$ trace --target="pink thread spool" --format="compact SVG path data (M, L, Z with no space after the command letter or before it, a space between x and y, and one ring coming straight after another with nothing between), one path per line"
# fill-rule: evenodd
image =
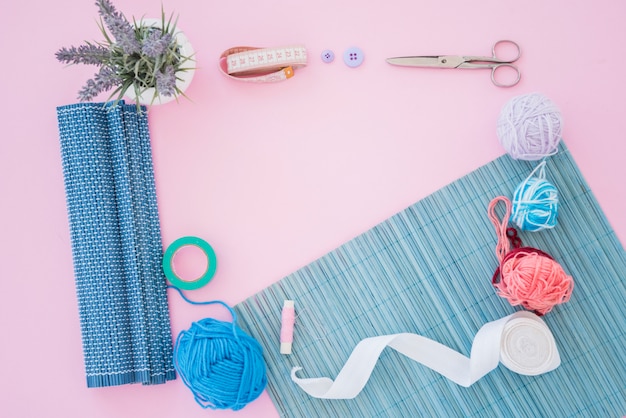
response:
M291 354L292 350L293 335L293 331L295 322L295 309L293 300L285 300L282 310L281 319L280 346L280 354Z

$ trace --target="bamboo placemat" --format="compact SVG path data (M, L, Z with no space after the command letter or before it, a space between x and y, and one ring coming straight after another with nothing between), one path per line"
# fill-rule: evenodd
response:
M487 205L497 195L511 196L516 186L530 173L537 163L516 161L506 154L425 198L236 306L242 327L262 343L268 365L269 393L280 414L287 417L340 417L481 416L558 417L578 416L617 417L626 414L626 254L566 147L562 144L558 154L547 159L546 176L558 189L561 197L556 229L520 234L525 245L537 247L551 254L576 281L571 301L559 306L544 317L556 339L563 364L556 370L540 377L520 376L501 366L470 387L461 387L390 349L384 351L365 389L353 400L325 400L309 397L289 379L292 366L303 366L300 377L329 377L333 380L357 343L365 337L404 332L420 333L468 356L473 338L481 325L516 311L507 301L497 296L490 281L497 264L495 231L487 216ZM296 321L292 356L279 355L280 312L284 299L295 299Z
M90 388L140 382L146 384L162 383L175 378L172 360L172 341L164 275L161 266L163 253L157 207L147 115L136 111L136 106L122 103L114 106L97 103L84 103L61 106L57 110L75 275L87 384Z

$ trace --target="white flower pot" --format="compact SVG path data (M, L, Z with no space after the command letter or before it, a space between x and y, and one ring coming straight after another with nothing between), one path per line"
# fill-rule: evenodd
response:
M184 67L190 69L183 71L176 72L176 86L183 92L188 88L193 78L195 71L195 65L194 50L188 39L182 31L177 27L174 36L180 48L181 55L187 57L192 57L184 63ZM156 88L149 88L145 90L137 97L134 90L131 88L124 93L124 97L131 101L145 105L155 105L167 103L177 99L178 95L167 96L163 96L159 94L155 95ZM150 25L161 28L162 19L143 18L140 23L145 26Z

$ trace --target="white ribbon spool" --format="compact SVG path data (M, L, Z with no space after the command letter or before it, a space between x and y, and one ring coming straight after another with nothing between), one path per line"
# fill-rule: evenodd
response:
M461 386L468 387L497 367L499 362L515 373L532 376L543 374L556 369L560 364L560 358L554 337L543 320L530 312L522 311L483 325L474 338L469 358L440 343L416 334L404 333L367 338L359 342L334 381L329 378L299 378L295 375L302 368L294 367L291 372L291 379L308 394L313 397L327 399L351 399L357 396L365 386L381 353L387 346L441 374Z

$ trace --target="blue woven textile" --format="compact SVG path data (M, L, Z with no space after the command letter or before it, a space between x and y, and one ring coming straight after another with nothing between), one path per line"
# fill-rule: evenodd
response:
M122 102L116 105L97 103L73 104L57 108L66 194L87 382L89 388L131 383L158 384L175 378L172 355L172 341L166 293L166 282L160 264L163 256L152 163L150 140L146 112L138 113L135 105L127 105Z
M363 391L353 400L326 400L309 397L289 379L292 366L302 366L300 378L325 376L334 379L358 342L367 337L404 332L420 333L468 356L475 333L484 324L516 311L495 292L490 281L498 263L495 253L496 233L486 214L489 201L499 195L511 196L518 184L527 177L537 163L512 160L507 154L427 197L236 306L241 326L262 344L268 366L268 390L281 416L289 417L617 417L626 415L626 254L567 149L562 145L558 154L547 160L546 177L558 188L560 195L558 226L547 231L519 233L525 244L549 252L576 281L572 299L543 317L556 339L562 362L558 370L536 377L518 375L501 366L468 388L458 386L437 373L386 348ZM296 319L292 356L279 355L281 309L284 299L295 299Z

